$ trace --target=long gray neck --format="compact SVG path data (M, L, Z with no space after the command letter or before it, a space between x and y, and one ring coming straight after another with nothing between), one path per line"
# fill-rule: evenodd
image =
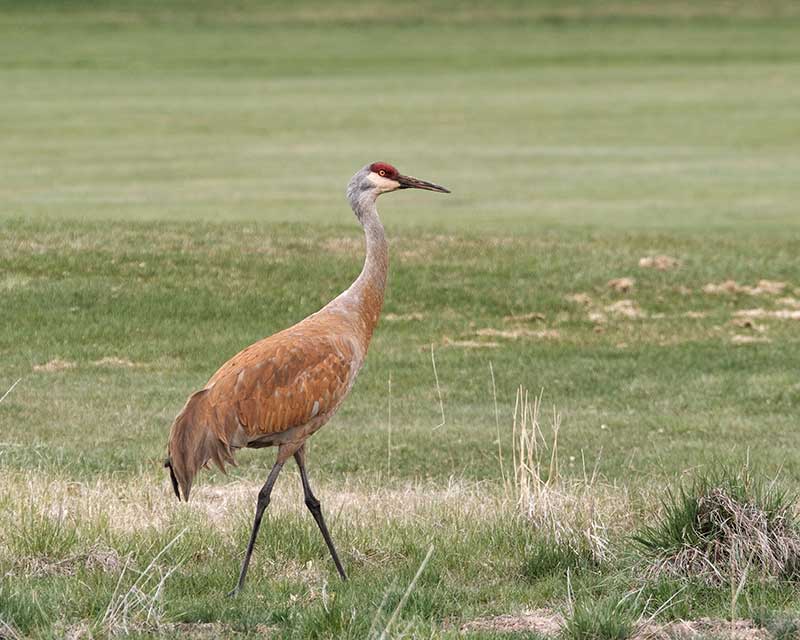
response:
M357 198L351 199L351 205L365 232L366 248L366 256L364 265L360 274L349 290L364 295L364 302L377 307L373 310L378 314L382 305L388 270L388 244L385 237L384 229L377 212L376 203L376 194L370 191L365 191Z

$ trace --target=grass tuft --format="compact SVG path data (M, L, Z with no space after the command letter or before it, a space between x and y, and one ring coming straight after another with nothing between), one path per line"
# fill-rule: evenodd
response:
M766 630L774 640L795 640L800 637L800 619L787 613L780 613L772 611L768 609L756 610L752 615L754 623L759 627Z
M611 559L609 518L621 523L626 517L627 502L615 495L613 502L603 500L606 493L597 481L597 469L579 479L566 480L560 476L559 443L561 417L554 407L551 423L551 437L545 437L540 425L541 394L530 399L529 392L520 386L517 392L513 422L513 459L515 484L514 488L518 505L536 531L542 533L543 543L526 562L526 571L535 574L541 569L553 569L590 565L599 566Z
M79 543L79 531L75 523L60 506L53 513L40 509L31 501L20 508L15 519L16 526L7 528L5 537L7 546L19 558L30 558L38 560L58 560L67 557Z
M6 622L0 617L0 637L4 640L21 640L22 636L16 629L16 628Z
M163 594L166 581L179 566L173 565L165 568L158 562L184 534L186 529L180 532L157 553L143 571L139 572L126 565L120 573L117 584L100 623L101 627L110 635L117 633L128 633L132 626L141 625L156 626L162 621L164 614ZM124 579L130 574L135 576L131 584L123 588Z
M594 566L593 558L590 553L580 553L570 546L555 543L551 540L546 539L537 541L528 546L523 564L523 574L527 579L534 581L546 576L559 575L564 575L567 570L576 570L588 568Z
M583 601L575 606L564 627L563 636L564 640L625 640L631 637L634 631L636 622L636 616L631 605L628 601L610 598L600 600L592 599Z
M712 584L740 583L746 579L748 572L755 572L767 577L786 578L797 576L800 569L800 535L795 518L798 497L756 476L746 467L737 474L724 470L697 476L690 485L681 485L676 492L670 491L662 502L662 512L652 525L643 526L633 539L650 562L649 576L670 576L700 579Z

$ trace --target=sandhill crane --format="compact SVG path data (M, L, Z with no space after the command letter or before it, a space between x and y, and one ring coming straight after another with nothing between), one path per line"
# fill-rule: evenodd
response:
M347 198L366 236L366 257L362 271L350 287L320 310L287 329L254 343L223 364L201 390L191 395L171 427L166 462L176 496L188 501L195 474L211 460L224 472L226 462L234 465L233 452L241 448L278 447L277 459L258 495L253 526L237 584L229 595L234 595L242 589L262 518L278 475L287 460L293 455L299 469L306 504L320 530L338 572L344 581L346 576L323 518L319 502L312 492L305 467L304 447L306 439L330 420L350 390L362 365L382 307L388 267L388 247L376 207L378 195L400 189L414 188L449 193L444 187L401 174L390 164L376 162L363 168L354 175L347 187Z

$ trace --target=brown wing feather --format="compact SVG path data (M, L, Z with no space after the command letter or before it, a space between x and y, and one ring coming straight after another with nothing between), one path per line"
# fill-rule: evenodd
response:
M195 473L212 460L224 471L224 463L234 463L233 450L241 447L274 444L268 436L282 434L298 427L308 426L292 436L302 440L327 420L345 397L360 367L366 349L343 319L321 314L309 318L297 325L251 345L229 360L212 376L205 388L190 397L171 429L167 464L180 486L187 501Z
M218 418L217 424L227 427L217 434L228 443L232 437L230 417L235 417L237 422L250 437L281 433L305 424L318 416L323 416L333 411L349 389L359 356L355 340L324 326L296 327L257 342L235 356L221 367L208 382L208 400Z

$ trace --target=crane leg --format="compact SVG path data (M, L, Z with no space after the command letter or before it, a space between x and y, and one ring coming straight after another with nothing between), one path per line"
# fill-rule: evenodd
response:
M315 520L320 530L331 555L337 570L342 580L347 580L347 578L322 515L320 504L319 500L314 495L310 487L306 470L304 457L305 451L305 447L303 446L294 453L295 460L299 468L304 492L305 503Z
M243 587L257 535L264 512L269 504L272 490L278 475L284 464L284 460L279 456L278 460L273 467L266 481L259 492L253 526L246 553L236 587L227 596L232 597L239 593Z

